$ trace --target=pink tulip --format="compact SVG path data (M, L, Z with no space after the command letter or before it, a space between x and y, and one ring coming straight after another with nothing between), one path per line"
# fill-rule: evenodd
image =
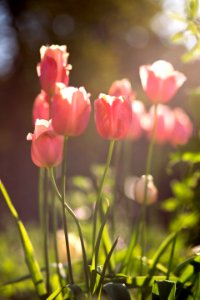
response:
M34 164L39 167L52 167L56 166L60 164L62 160L63 148L63 144L64 138L61 136L57 135L54 131L52 127L51 121L37 119L35 125L35 129L33 134L29 133L27 136L27 140L31 140L32 141L31 152L31 157Z
M128 79L124 78L125 79L119 80L114 81L109 89L108 94L108 95L113 96L119 97L120 96L124 96L131 100L135 99L135 94L133 90L132 89L130 81Z
M57 84L55 94L53 98L52 107L52 124L55 131L59 134L67 136L77 136L81 134L86 128L88 124L90 116L91 106L89 98L90 95L87 93L84 87L77 88L71 87L66 87L60 84Z
M143 132L142 121L142 119L145 114L145 109L144 105L141 101L137 100L133 100L131 104L132 112L132 120L131 125L128 132L127 138L129 138L135 140L139 139L141 136Z
M172 132L170 141L172 145L179 145L186 144L190 138L192 134L193 130L193 126L189 118L184 111L180 108L175 108L173 111L175 121L174 123L173 130Z
M33 112L32 110L33 118L33 124L35 124L36 119L42 119L49 120L49 105L48 98L49 98L47 94L42 90L40 94L39 93L35 100L33 106Z
M167 142L171 139L171 135L174 127L174 115L170 107L165 105L159 104L157 107L157 114L156 127L155 134L154 138L156 143L162 144ZM142 125L144 129L147 133L148 137L151 138L153 129L154 119L154 114L155 106L152 106L149 111L149 113L144 116L142 120Z
M170 63L163 60L159 60L150 65L145 65L141 66L139 71L142 85L145 92L150 100L154 103L165 103L171 100L171 98L175 95L177 91L182 85L185 82L186 78L184 74L174 70L173 66Z
M158 191L155 185L154 186L153 177L150 175L149 174L146 178L146 175L143 175L135 182L134 187L133 193L134 195L134 200L140 204L143 204L145 199L145 189L146 179L147 181L147 195L146 204L149 205L155 203L157 200L158 195Z
M41 61L39 65L38 63L37 69L38 75L40 78L41 88L47 93L51 95L54 91L55 87L56 82L61 82L65 84L66 85L68 85L69 77L69 71L71 68L71 64L70 66L67 62L68 56L69 55L66 51L66 46L51 45L50 47L42 46L40 50L41 57Z
M98 132L103 138L108 139L121 139L125 138L131 125L132 115L131 107L129 101L120 96L121 97L116 97L103 94L100 94L98 99L96 99L94 103L95 113L95 119L96 127Z

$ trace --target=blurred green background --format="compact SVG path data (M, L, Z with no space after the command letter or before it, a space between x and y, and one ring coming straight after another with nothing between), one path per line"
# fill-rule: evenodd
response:
M172 106L179 105L188 109L187 102L187 93L192 87L196 87L199 83L198 69L194 62L184 66L179 58L185 49L181 46L175 46L169 43L168 38L171 24L170 19L166 19L166 12L172 7L173 1L145 0L68 0L64 1L46 0L1 0L0 5L0 101L1 105L0 132L0 175L10 194L14 204L23 220L33 220L37 218L37 175L38 171L31 161L30 156L30 145L26 140L27 133L33 131L32 118L32 105L36 95L41 91L36 73L36 66L40 59L39 50L42 45L61 44L67 44L69 54L69 62L73 67L70 76L70 85L83 86L91 93L91 101L93 102L101 91L106 93L112 81L126 77L130 80L138 98L145 102L149 106L148 102L141 88L138 71L140 65L153 62L158 59L165 59L173 63L176 69L185 73L189 78L187 82L177 95L173 101ZM89 127L81 137L71 139L69 144L68 175L83 174L88 175L92 164L105 162L108 145L96 132L92 114ZM132 175L140 175L144 174L147 140L143 138L134 144L129 158ZM166 162L165 156L159 153L167 153L168 147L157 149L157 158L154 164L153 171L157 176L156 183L160 189L160 199L170 195L165 173L159 175L159 171ZM3 223L2 214L6 209L0 201L1 223Z

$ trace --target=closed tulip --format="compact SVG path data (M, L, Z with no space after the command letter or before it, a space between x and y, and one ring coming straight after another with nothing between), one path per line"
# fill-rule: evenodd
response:
M127 137L127 138L135 140L139 139L142 135L144 130L143 129L142 123L142 119L146 112L145 109L144 105L141 101L137 100L135 100L131 102L132 114L132 120L131 125L128 132Z
M172 111L169 106L160 104L157 107L157 112L156 125L155 134L154 138L156 143L161 144L162 144L166 143L170 141L172 132L174 127L174 115ZM155 106L152 106L149 111L149 113L142 117L142 125L147 134L148 137L151 138L153 129L154 118L154 114Z
M31 140L32 141L31 150L31 157L34 164L39 167L52 167L56 166L60 164L62 160L63 148L63 142L64 140L62 136L57 135L54 131L52 127L51 121L37 119L35 125L35 129L33 134L29 133L27 136L27 140Z
M42 119L49 120L49 103L48 98L49 100L48 94L47 94L42 90L40 94L39 93L35 100L33 105L33 109L32 113L33 117L33 124L35 124L36 119Z
M133 100L135 98L135 94L132 88L130 81L128 79L124 78L124 79L114 81L110 87L108 93L111 96L117 96L115 97L123 96L127 97L127 99Z
M133 192L135 201L139 203L139 204L143 204L143 203L145 199L145 191L146 179L147 181L147 193L146 204L149 205L155 203L157 200L158 195L158 191L155 185L154 186L153 177L150 175L149 174L146 178L146 175L142 175L135 183Z
M95 119L96 127L98 132L103 138L108 139L121 139L125 138L127 134L131 124L132 118L132 113L131 109L130 102L120 96L120 97L111 96L103 94L100 94L98 98L94 103L95 115Z
M58 84L52 103L52 124L55 131L59 134L67 136L77 136L84 132L87 126L89 121L91 108L91 104L89 98L90 95L87 93L84 87L77 88L73 87L67 87Z
M144 65L140 67L140 75L142 86L148 97L153 103L165 103L171 100L171 99L182 85L185 82L186 78L184 74L174 70L173 66L168 62L163 60L159 60L150 65Z
M170 141L172 145L181 145L186 144L192 135L193 131L193 127L192 123L186 113L180 108L175 108L173 111L175 121L174 123L173 130L172 132Z
M68 85L69 77L69 71L71 68L71 64L70 66L67 62L68 56L69 55L66 50L66 46L51 45L50 47L42 46L40 50L41 57L41 61L39 65L38 63L37 69L38 75L40 78L41 87L46 93L50 94L54 93L55 85L57 82L61 82L65 84L66 85Z

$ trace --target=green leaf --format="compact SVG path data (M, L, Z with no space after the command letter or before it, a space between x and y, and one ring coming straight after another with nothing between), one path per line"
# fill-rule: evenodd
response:
M46 293L46 289L39 265L35 257L34 250L31 241L25 228L22 222L19 218L18 214L14 207L8 194L1 180L0 182L0 188L4 197L6 203L8 207L11 214L15 220L18 228L20 237L24 252L26 263L28 267L29 271L37 293L41 298L45 297Z
M176 283L172 281L165 280L163 281L155 281L153 285L152 292L152 300L173 300L175 299Z
M178 32L171 36L171 38L170 38L172 42L177 43L178 42L182 42L180 41L184 40L185 36L184 37L185 33L184 31L179 31L181 32Z
M198 4L198 0L187 0L186 3L187 3L186 10L187 14L189 19L193 19L197 16L199 3Z
M166 211L171 212L175 211L178 208L179 204L179 200L178 202L176 198L169 198L162 202L161 207L163 209Z

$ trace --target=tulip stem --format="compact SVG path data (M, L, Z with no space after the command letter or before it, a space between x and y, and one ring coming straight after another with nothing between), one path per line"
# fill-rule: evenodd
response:
M44 214L44 223L43 221L44 228L43 226L44 232L44 254L46 273L46 278L47 294L51 293L50 292L50 278L49 259L48 250L49 242L48 244L49 234L49 219L48 200L48 179L47 172L45 169L44 176L44 206L43 210Z
M115 144L115 140L111 140L110 143L107 158L103 175L101 179L100 184L98 189L97 200L95 206L94 212L93 225L93 252L94 250L96 238L96 234L97 220L97 214L100 207L101 200L102 196L102 191L105 180L107 173L111 160L114 147Z
M166 279L167 280L169 280L171 270L172 266L172 265L174 254L176 243L178 232L176 232L172 243L172 249L171 247L170 257L169 261L167 274Z
M153 149L155 140L155 136L157 123L157 104L155 104L154 108L154 112L153 125L151 138L150 143L148 149L146 166L145 179L144 195L144 199L142 207L141 216L141 252L140 269L140 273L142 276L143 270L143 258L145 254L146 233L146 217L147 209L146 211L147 206L147 202L148 184L148 175L150 174L151 170L151 166L153 153Z
M73 276L72 266L71 261L70 251L68 235L68 227L67 220L65 212L65 203L66 185L66 167L67 149L67 144L68 138L64 136L63 158L62 167L62 174L61 178L62 182L62 210L63 224L65 237L66 249L68 266L69 276L69 283L72 284L74 283Z
M74 212L73 211L65 201L64 202L64 206L66 211L71 215L75 222L76 223L79 234L82 249L83 261L85 274L86 284L87 291L89 291L89 280L88 269L87 258L84 243L83 236L82 232L81 227L77 218ZM52 185L59 200L63 202L62 196L58 189L54 176L53 169L51 168L49 168L49 175Z

